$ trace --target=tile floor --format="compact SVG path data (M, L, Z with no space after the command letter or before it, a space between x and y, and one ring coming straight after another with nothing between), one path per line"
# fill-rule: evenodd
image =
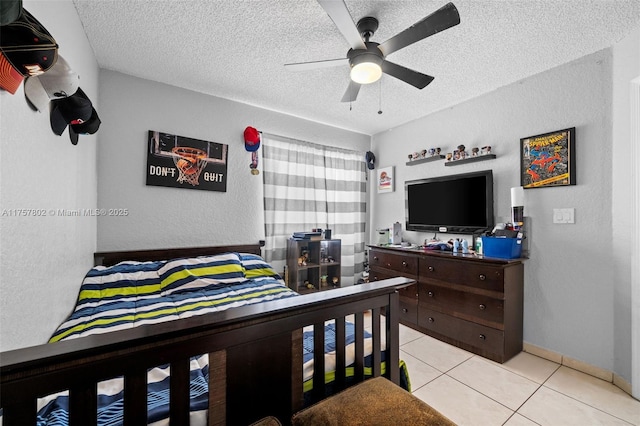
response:
M548 360L523 352L503 364L496 363L430 337L400 324L400 357L407 363L413 394L445 415L459 425L487 426L576 425L584 426L599 425L640 425L640 403L612 384Z

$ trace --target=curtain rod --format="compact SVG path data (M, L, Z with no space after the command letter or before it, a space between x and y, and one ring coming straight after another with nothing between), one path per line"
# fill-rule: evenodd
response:
M260 132L262 135L268 138L279 139L285 142L291 142L301 144L319 149L327 148L328 147L340 151L351 154L356 153L363 156L365 155L365 152L356 149L351 150L346 148L338 147L331 145L325 145L313 142L301 140L289 137L261 131Z

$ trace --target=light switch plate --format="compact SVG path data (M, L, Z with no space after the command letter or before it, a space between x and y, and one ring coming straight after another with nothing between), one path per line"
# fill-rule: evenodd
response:
M553 223L560 224L575 224L575 208L553 208Z

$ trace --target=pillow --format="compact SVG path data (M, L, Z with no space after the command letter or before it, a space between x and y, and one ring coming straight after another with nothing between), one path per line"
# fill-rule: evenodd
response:
M241 253L239 254L244 272L244 276L248 279L265 278L273 278L278 280L282 280L281 276L276 272L270 264L266 263L262 257L258 255L246 253Z
M218 255L168 260L159 270L161 282L161 292L163 296L175 293L182 293L192 291L205 290L211 286L231 284L245 281L241 262L237 253L227 253Z
M140 262L126 261L109 267L97 266L91 269L85 277L81 286L76 309L88 303L98 303L130 296L143 297L148 297L159 295L161 291L161 284L158 269L163 265L165 261L147 262Z

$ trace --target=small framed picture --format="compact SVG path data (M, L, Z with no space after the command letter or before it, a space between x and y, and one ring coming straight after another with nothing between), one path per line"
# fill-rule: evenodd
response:
M520 154L521 186L527 189L560 186L576 185L575 144L575 127L520 139Z
M394 166L379 168L377 171L378 175L378 193L393 192L394 190Z

